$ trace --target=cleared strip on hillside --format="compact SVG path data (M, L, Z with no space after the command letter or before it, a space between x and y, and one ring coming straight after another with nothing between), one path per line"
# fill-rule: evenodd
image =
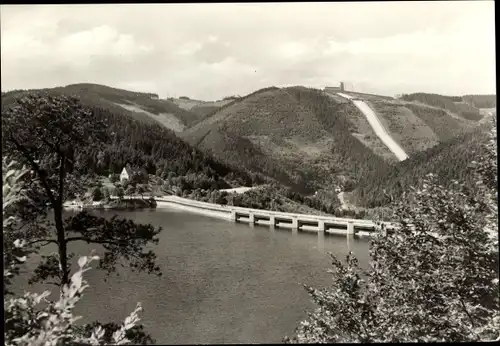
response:
M393 139L390 135L385 129L375 113L373 111L364 101L357 99L349 95L342 93L338 93L338 95L345 98L350 99L353 103L366 117L368 121L377 135L388 148L392 151L399 161L404 161L409 157L405 152Z

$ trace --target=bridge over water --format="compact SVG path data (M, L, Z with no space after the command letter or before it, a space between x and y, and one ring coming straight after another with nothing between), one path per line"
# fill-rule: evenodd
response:
M334 233L342 233L348 235L353 235L359 232L370 233L374 231L376 226L375 221L367 220L344 218L339 218L331 216L324 216L281 212L257 209L246 208L202 202L176 196L155 197L159 207L163 205L180 208L189 211L234 222L248 223L250 225L267 225L273 227L291 229L295 231L321 232ZM395 225L387 222L382 222L390 232L395 229Z

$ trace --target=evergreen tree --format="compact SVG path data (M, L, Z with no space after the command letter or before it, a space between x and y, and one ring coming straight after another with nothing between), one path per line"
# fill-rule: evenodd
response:
M84 256L79 258L78 263L79 268L72 276L69 283L63 286L58 300L52 301L48 298L52 292L46 291L40 294L36 293L26 293L21 297L15 296L9 291L10 279L15 275L19 274L19 266L26 261L31 252L26 238L18 238L13 241L9 241L13 234L12 229L20 226L23 221L18 215L25 207L36 206L36 201L32 200L29 191L30 186L27 181L30 175L29 168L21 167L14 161L7 162L4 158L2 165L3 189L3 221L4 243L3 255L4 263L4 295L11 294L4 300L4 337L6 345L56 345L60 344L77 345L92 345L105 343L110 344L149 344L154 342L143 330L143 326L135 326L139 319L138 312L142 309L139 303L136 308L121 326L115 323L102 324L97 321L93 323L80 326L76 326L77 317L73 315L73 309L82 297L82 293L87 286L83 278L83 272L89 269L89 265L98 256ZM42 300L45 306L40 307Z
M73 254L67 253L68 243L81 240L104 246L105 256L99 263L101 268L112 272L118 262L123 259L129 261L132 268L160 274L159 268L155 263L156 256L152 250L146 250L146 245L158 242L157 235L161 230L149 225L140 225L128 220L122 220L115 218L108 220L82 212L64 219L63 214L63 204L70 195L82 192L89 184L88 178L85 174L87 158L82 153L93 150L98 151L108 139L105 126L100 118L79 103L77 99L61 95L54 96L37 93L23 94L8 106L2 109L2 152L4 156L15 158L30 168L32 172L29 194L33 203L19 212L19 217L25 221L23 227L9 230L9 239L27 238L28 246L34 251L48 244L57 244L58 253L44 257L37 268L31 281L46 281L56 279L54 283L62 287L69 283L71 266L69 262ZM49 210L53 215L53 224L49 219Z
M296 337L285 341L298 343L325 342L454 342L489 340L499 340L500 321L499 302L498 219L496 128L492 127L490 140L486 145L485 154L478 153L477 161L470 164L476 179L475 189L471 189L456 181L448 190L438 183L435 175L429 174L418 189L412 189L401 200L395 201L394 215L398 225L395 233L389 233L381 226L371 242L370 253L372 260L369 270L361 270L353 253L348 254L345 265L332 255L333 272L332 287L320 289L305 286L318 308L298 327Z

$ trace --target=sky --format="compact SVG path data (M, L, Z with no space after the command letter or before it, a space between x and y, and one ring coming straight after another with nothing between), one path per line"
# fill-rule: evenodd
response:
M453 95L496 93L494 1L447 1L433 2L258 3L190 4L4 5L0 6L1 42L1 90L43 88L79 83L96 83L129 90L157 93L161 98L185 96L205 100L213 100L232 95L245 95L263 87L301 85L316 88L335 86L342 80L352 90L393 96L400 93L425 92Z

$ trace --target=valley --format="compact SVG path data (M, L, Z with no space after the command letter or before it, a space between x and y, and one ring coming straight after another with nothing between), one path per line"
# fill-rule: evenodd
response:
M227 106L183 132L181 137L202 149L252 170L256 169L288 186L290 181L310 187L309 191L342 189L349 196L359 196L364 187L372 185L379 193L378 204L386 204L387 198L382 191L386 190L392 193L393 189L373 182L400 170L394 167L411 166L423 156L428 157L431 148L435 148L432 153L448 150L447 143L458 138L470 138L472 132L482 133L481 122L445 109L415 101L370 95L366 101L390 135L410 157L407 163L398 164L394 156L375 133L366 118L355 107L333 93L300 87L274 88L258 91ZM266 165L285 167L278 174ZM290 120L284 124L280 114L288 114ZM464 167L457 167L456 176L462 176ZM360 207L372 204L358 202ZM259 153L259 159L255 161L255 153ZM463 147L465 157L468 150ZM478 114L484 112L476 108ZM418 179L418 174L411 179Z
M472 343L500 341L500 288L498 222L498 164L495 11L494 1L443 1L395 2L365 2L213 3L47 4L1 5L1 70L4 328L6 346L153 345Z
M229 97L216 101L195 100L188 97L161 99L156 94L140 93L94 84L76 84L63 87L33 91L15 91L2 94L2 105L8 105L19 93L37 92L75 96L107 124L108 142L99 152L89 152L79 158L84 164L83 174L106 177L119 172L128 161L142 168L159 181L151 191L170 191L179 195L204 201L222 199L231 204L225 197L212 196L215 189L225 196L240 188L237 205L296 212L375 217L382 208L420 177L431 171L448 179L454 176L463 179L467 176L465 163L473 157L474 150L480 147L482 133L487 130L483 123L497 104L486 96L463 96L469 103L466 112L449 98L425 94L404 95L398 98L346 91L338 95L335 88L313 89L299 86L282 88L272 87L259 90L242 97ZM365 107L373 113L375 123L353 104L351 97L362 100ZM397 143L396 151L389 150L387 140ZM444 159L454 169L438 168ZM378 123L387 138L373 130ZM262 186L249 190L242 186ZM475 108L473 101L477 105L491 108Z

